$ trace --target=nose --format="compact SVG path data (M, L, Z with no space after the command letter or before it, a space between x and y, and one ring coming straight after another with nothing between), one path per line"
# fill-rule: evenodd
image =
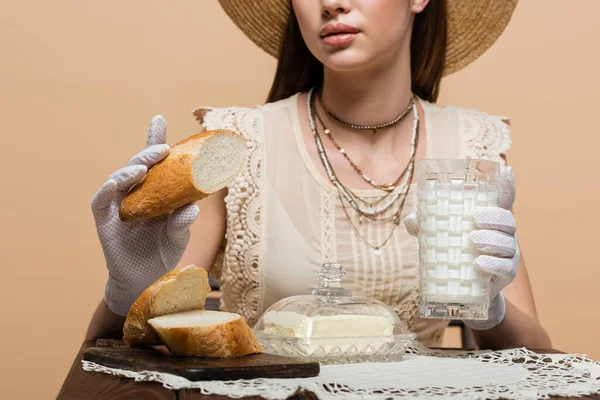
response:
M322 13L324 17L332 18L338 15L348 13L351 9L351 7L348 0L321 0L322 8Z

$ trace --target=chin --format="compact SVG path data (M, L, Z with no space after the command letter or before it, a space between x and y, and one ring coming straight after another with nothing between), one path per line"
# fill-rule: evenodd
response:
M363 70L372 65L373 55L353 49L346 49L323 55L320 60L326 67L334 71L343 72L349 72Z

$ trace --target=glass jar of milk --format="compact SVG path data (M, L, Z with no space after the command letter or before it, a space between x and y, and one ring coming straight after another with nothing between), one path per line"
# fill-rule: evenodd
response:
M473 211L479 206L497 206L500 187L500 164L486 160L454 159L442 160L428 159L417 162L419 235L420 304L421 316L431 318L484 320L488 318L490 287L490 275L481 270L476 264L476 259L481 253L475 248L470 239L470 232L477 228L473 220Z

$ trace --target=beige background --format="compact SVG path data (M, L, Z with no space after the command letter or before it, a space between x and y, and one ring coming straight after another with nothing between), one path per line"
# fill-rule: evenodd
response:
M232 26L214 0L81 2L76 0L7 2L0 0L0 111L0 144L3 185L0 205L2 289L0 293L2 342L0 374L5 398L54 398L82 341L88 321L102 294L106 273L89 206L92 195L108 176L144 146L147 127L152 116L161 112L169 123L169 143L185 138L198 128L189 111L199 105L251 105L263 102L273 74L275 61L256 48ZM584 0L573 4L555 0L522 0L505 36L475 64L445 81L442 101L512 117L514 148L508 155L518 180L517 216L521 244L528 264L541 319L549 331L555 347L570 352L586 352L600 360L597 281L600 277L597 259L600 193L600 172L596 159L599 140L597 95L600 90L600 56L598 52L600 1Z

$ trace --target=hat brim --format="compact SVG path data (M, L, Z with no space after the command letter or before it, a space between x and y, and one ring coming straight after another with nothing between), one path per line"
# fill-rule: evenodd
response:
M444 75L449 75L462 69L474 61L493 45L503 32L510 21L519 0L447 0L448 14L448 44L447 48ZM222 7L228 16L249 39L266 52L277 59L279 52L290 10L290 0L218 0Z

